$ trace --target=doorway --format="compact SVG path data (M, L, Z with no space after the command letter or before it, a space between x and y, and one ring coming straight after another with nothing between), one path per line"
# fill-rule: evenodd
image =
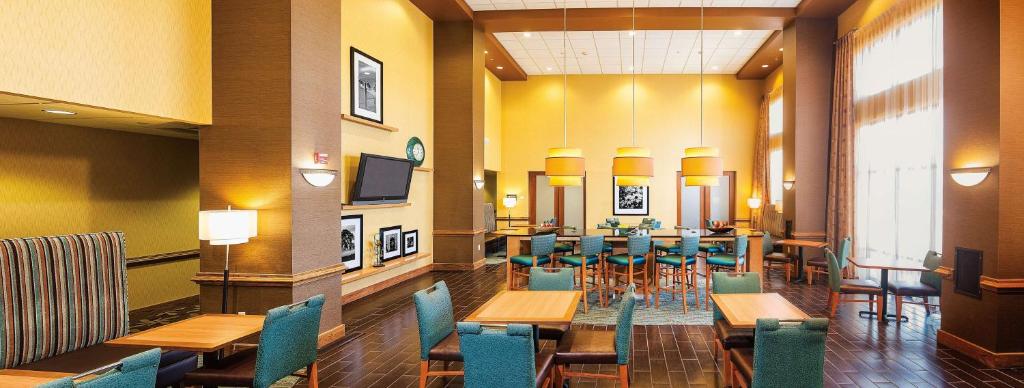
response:
M583 178L583 185L576 187L556 187L550 186L544 171L528 171L530 203L529 216L529 224L535 225L543 221L552 219L556 219L556 226L571 226L585 229L586 223L586 177Z
M681 172L677 172L677 225L687 228L699 229L704 227L703 220L726 221L731 225L735 225L735 193L736 171L724 171L723 175L719 177L719 185L710 187L686 186Z

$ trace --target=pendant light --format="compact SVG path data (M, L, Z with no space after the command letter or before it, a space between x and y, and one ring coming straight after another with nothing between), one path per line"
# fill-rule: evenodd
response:
M700 41L700 115L700 147L685 148L684 155L681 161L681 173L685 178L685 186L719 186L719 177L723 174L723 163L717 148L704 146L703 139L704 120L703 113L703 89L704 48L703 44L704 22L704 2L701 0L700 10L701 14Z
M636 35L635 1L632 10L632 61L631 65L632 81L632 146L618 148L613 161L612 174L616 177L615 181L617 186L650 186L650 179L653 175L653 160L650 155L650 150L636 145L637 136L636 115L636 66L635 59L636 47L635 43Z
M562 66L563 80L563 147L550 148L545 163L545 174L549 179L549 185L557 187L574 186L581 186L585 171L585 160L582 156L582 151L578 148L568 148L567 143L567 52L566 48L567 36L567 7L563 0L563 62Z

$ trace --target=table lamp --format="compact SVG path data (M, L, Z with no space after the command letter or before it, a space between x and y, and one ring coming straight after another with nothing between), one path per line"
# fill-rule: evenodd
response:
M246 243L249 239L257 235L257 210L232 210L229 205L228 210L211 210L199 212L199 239L209 241L209 245L225 245L225 264L223 272L222 306L221 313L227 313L227 301L229 270L229 261L230 245Z
M511 226L512 218L511 213L511 209L517 205L518 199L517 194L507 194L503 199L503 205L509 210L508 217L508 222L510 228Z

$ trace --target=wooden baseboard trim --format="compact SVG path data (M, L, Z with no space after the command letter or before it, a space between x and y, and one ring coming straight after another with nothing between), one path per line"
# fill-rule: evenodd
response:
M434 230L433 235L443 237L468 236L472 236L485 233L487 229L481 228L477 229L467 230Z
M825 240L826 236L825 232L793 232L793 237L797 239L802 239L813 240L818 239Z
M423 274L430 272L434 264L429 264L422 267L415 269L403 274L396 276L347 294L342 294L342 304L344 305L366 297L384 289L388 288L404 281Z
M275 274L253 273L230 273L229 280L229 284L237 286L272 287L288 287L302 284L310 282L334 275L340 276L345 270L345 266L339 263L330 266L295 274ZM221 285L223 281L223 274L219 272L198 272L191 280L201 285Z
M1006 279L996 278L985 276L981 276L980 281L980 285L982 289L999 294L1017 294L1024 293L1024 279L1012 278Z
M188 251L171 252L152 255L134 257L126 259L126 266L129 268L137 266L147 265L199 258L200 254L199 250L186 250Z
M485 263L485 259L481 259L471 263L439 263L435 262L433 265L433 270L442 272L449 271L472 271L483 267Z
M940 329L937 333L937 342L980 362L991 368L1007 368L1019 366L1024 366L1024 352L1004 353L996 353L991 351L948 332Z
M344 324L340 324L340 325L323 332L318 335L318 349L322 349L342 339L345 334L345 330L346 326Z

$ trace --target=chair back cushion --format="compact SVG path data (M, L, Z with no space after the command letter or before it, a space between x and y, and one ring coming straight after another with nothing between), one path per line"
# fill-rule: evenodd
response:
M553 268L531 267L529 275L529 284L528 289L531 291L571 291L575 289L574 280L574 273L573 268Z
M439 281L430 287L416 292L413 296L417 316L421 353L421 360L428 360L429 351L455 330L455 324L451 296L449 290L444 281Z
M762 249L764 256L774 252L774 242L772 237L770 233L766 231L763 231L762 244Z
M616 329L615 344L615 348L617 355L617 363L621 365L628 364L630 353L634 314L636 302L635 288L635 284L631 284L627 288L622 297L622 301L619 308Z
M536 235L531 237L531 256L543 256L553 254L556 240L556 234L544 234L542 235Z
M301 369L310 365L316 361L319 331L322 308L325 299L323 295L316 295L302 302L278 307L269 310L266 316L258 347L255 371L254 388L265 388Z
M120 362L120 366L96 378L77 384L77 387L84 388L129 387L153 387L156 383L157 373L161 357L161 351L158 347L141 353L124 358Z
M825 254L828 266L829 284L832 292L839 292L841 287L842 276L840 272L840 265L834 253L829 248L825 248Z
M762 288L760 275L755 272L738 273L722 272L714 272L712 275L712 293L717 294L750 293L762 293ZM724 318L720 310L715 306L713 312L713 316L716 321Z
M603 252L604 236L600 235L589 235L581 237L581 256L588 257L601 254Z
M782 323L777 319L757 319L755 335L752 388L771 387L822 387L824 383L823 368L824 364L826 336L829 323L826 318L814 318L798 323Z
M128 331L128 306L126 289L125 244L122 232L103 232L98 233L0 240L0 367L9 368L72 351L126 335Z
M747 250L748 246L748 236L746 235L735 236L734 245L734 253L737 257L737 259L746 257Z
M632 256L645 255L649 253L651 248L651 235L630 235L627 240L627 249L628 255Z
M941 291L942 287L942 276L934 272L941 264L941 255L934 251L929 251L924 259L923 266L931 270L931 271L921 273L920 278L921 282Z
M837 262L840 268L846 268L851 250L852 241L850 237L846 236L840 243L839 251L839 255L837 258Z
M464 361L464 383L466 387L490 387L535 388L536 375L533 330L532 326L524 324L509 324L504 329L495 327L484 327L479 323L459 322L457 326L460 342L460 348Z
M681 256L686 257L696 256L699 252L699 244L700 236L691 234L687 234L682 236L680 244L680 252Z

